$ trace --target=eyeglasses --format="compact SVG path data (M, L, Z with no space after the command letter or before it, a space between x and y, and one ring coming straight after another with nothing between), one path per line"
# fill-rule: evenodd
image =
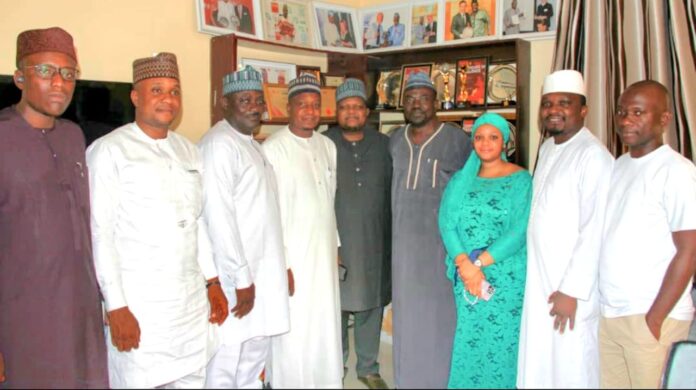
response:
M74 81L78 79L80 75L79 69L70 67L57 67L53 65L49 64L36 64L38 65L25 66L22 68L32 68L39 77L43 79L52 79L55 74L59 73L63 80L68 81Z
M245 97L243 97L236 101L238 105L244 107L249 107L253 105L258 106L265 106L266 104L265 100L263 98L255 99L255 100L251 98Z

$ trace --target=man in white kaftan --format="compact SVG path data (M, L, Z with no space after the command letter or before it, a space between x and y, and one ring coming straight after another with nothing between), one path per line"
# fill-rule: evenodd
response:
M613 159L605 147L582 125L587 109L582 75L576 71L562 70L550 75L545 79L540 113L545 129L552 135L542 146L534 177L534 191L527 236L528 254L527 277L520 335L517 386L521 388L595 388L599 386L598 345L597 335L599 314L597 282L597 274L602 225Z
M320 90L318 81L312 75L302 75L289 83L289 125L271 136L263 143L263 149L275 172L277 180L286 261L294 280L294 296L290 296L290 333L272 338L271 384L273 388L341 388L343 371L341 333L341 319L338 274L338 240L334 206L336 183L336 147L330 139L314 131L319 122L320 110Z
M115 388L188 387L203 387L205 367L215 347L214 329L209 324L208 300L211 306L210 322L222 323L227 315L227 303L219 285L206 230L201 218L202 208L201 161L196 147L182 136L169 131L168 127L178 114L181 102L176 59L171 53L161 53L154 57L136 60L134 64L134 89L130 95L136 108L136 121L121 127L94 142L87 151L87 162L90 172L92 215L91 225L96 273L108 314L108 357L110 386Z
M270 337L289 331L288 304L288 289L275 176L271 166L263 155L260 144L253 138L253 132L259 125L265 107L260 74L249 66L243 70L227 75L223 78L223 98L224 118L209 130L199 144L203 160L204 204L204 217L209 230L215 261L223 289L231 305L233 315L220 327L221 346L207 367L206 388L261 388L263 384L260 379L270 347Z

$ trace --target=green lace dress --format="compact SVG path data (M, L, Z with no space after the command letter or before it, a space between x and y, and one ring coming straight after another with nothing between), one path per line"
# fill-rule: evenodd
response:
M447 252L447 276L453 283L457 314L457 321L448 387L453 388L515 388L516 380L518 342L526 273L526 231L532 192L532 179L527 171L519 171L504 177L466 179L460 170L450 181L443 196L440 213L440 230ZM460 253L469 253L485 246L496 262L483 270L487 280L497 290L489 301L480 300L472 305L465 298L465 293L470 302L476 301L466 290L456 270L453 259Z

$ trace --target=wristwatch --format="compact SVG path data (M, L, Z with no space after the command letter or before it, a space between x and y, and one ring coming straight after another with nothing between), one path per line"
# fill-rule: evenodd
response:
M482 261L478 258L476 258L476 259L473 263L476 267L481 268L483 266Z

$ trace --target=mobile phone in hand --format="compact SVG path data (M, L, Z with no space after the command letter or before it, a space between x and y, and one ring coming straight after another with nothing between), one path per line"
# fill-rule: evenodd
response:
M490 299L493 295L495 292L495 288L491 285L490 285L488 281L484 280L482 283L481 288L481 294L480 298L486 301L490 300Z
M341 281L345 281L347 276L347 269L343 264L339 264L338 267L339 280Z

